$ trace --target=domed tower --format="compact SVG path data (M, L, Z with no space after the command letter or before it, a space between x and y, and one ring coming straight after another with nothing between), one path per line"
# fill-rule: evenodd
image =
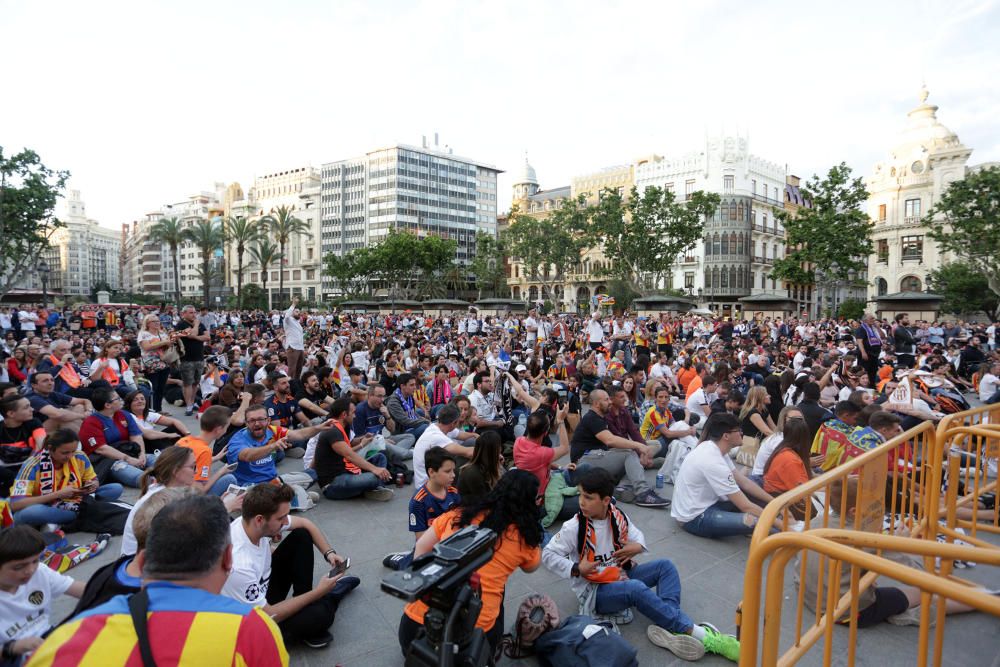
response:
M539 191L539 186L535 170L529 163L526 156L521 172L515 180L513 186L513 203L523 202Z

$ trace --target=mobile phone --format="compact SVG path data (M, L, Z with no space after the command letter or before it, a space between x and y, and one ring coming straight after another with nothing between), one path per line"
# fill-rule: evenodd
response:
M335 577L345 572L350 566L351 562L349 556L342 561L338 562L338 563L335 567L331 569L328 576L331 578Z
M228 464L223 467L229 472L233 472L237 469L238 465L238 462L230 464Z

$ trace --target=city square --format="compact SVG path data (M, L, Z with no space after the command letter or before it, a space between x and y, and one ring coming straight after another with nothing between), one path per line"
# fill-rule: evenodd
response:
M0 4L0 36L36 59L12 71L6 87L27 102L0 109L0 626L0 667L90 664L418 665L453 664L1000 664L1000 512L996 505L1000 433L1000 151L996 131L998 48L998 2L794 8L781 1L731 9L670 3L492 5L432 1L231 8L219 3L102 8ZM249 54L231 38L282 30L275 53ZM425 585L407 604L388 588ZM749 74L736 95L738 65Z

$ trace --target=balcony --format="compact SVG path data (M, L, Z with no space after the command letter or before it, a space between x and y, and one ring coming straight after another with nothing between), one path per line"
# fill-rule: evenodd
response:
M758 264L770 265L774 263L774 259L765 257L758 256L754 256L753 261Z
M887 252L883 254L879 253L876 258L876 262L882 264L888 264L889 257Z
M921 224L921 220L922 220L921 216L909 216L905 217L903 221L905 225L917 225Z

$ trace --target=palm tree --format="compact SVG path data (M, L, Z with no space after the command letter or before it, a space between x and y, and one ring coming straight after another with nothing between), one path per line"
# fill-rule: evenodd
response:
M236 256L237 290L237 309L243 309L242 292L244 269L244 257L250 244L259 240L262 234L262 228L258 221L252 221L244 216L230 216L225 219L225 228L228 241L235 244Z
M267 289L267 277L270 266L274 263L280 261L282 255L278 250L278 246L267 239L261 239L257 241L256 245L250 248L250 254L252 259L261 269L262 288L266 296L268 311L271 307L270 295Z
M202 264L200 274L202 280L204 304L206 308L210 307L210 300L211 278L213 274L210 268L212 257L215 251L223 246L225 242L225 231L221 220L214 219L201 219L185 231L187 239L200 249Z
M264 217L261 221L269 226L278 244L280 256L282 260L286 259L286 246L292 238L299 235L310 236L309 224L293 216L294 208L282 205L273 210L271 214ZM283 291L284 273L282 269L279 273L279 299L283 299Z
M162 218L149 229L149 238L155 242L168 244L170 249L175 285L176 306L179 308L181 304L181 296L178 251L180 246L187 238L184 226L178 218Z

